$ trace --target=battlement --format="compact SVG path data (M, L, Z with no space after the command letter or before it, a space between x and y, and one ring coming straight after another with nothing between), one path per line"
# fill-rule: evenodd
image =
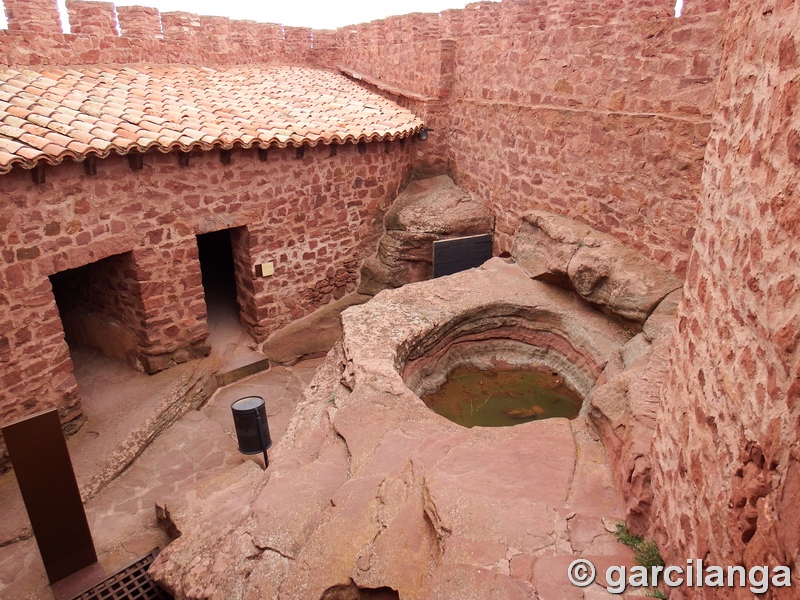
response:
M67 0L66 4L73 34L103 37L117 35L117 21L114 4L107 2L94 2L75 0Z
M66 2L70 33L63 33L56 0L3 0L9 28L0 31L0 64L17 67L41 65L155 63L209 64L311 64L314 34L310 28L285 27L275 23L262 23L181 12L161 12L155 8L140 6L115 7L114 3L71 0ZM336 47L336 33L320 31L319 38L325 48Z
M61 32L61 23L56 0L4 0L5 11L8 22L8 30L14 32L22 32L26 34L48 34Z
M63 33L56 0L4 0L9 29L0 31L0 64L17 67L24 66L106 63L113 64L137 63L242 64L313 64L331 67L341 62L341 51L357 48L413 44L427 50L439 40L528 33L566 25L592 27L624 22L671 18L674 0L505 0L501 2L478 2L439 13L414 13L346 26L335 30L319 30L219 17L208 17L186 12L161 12L157 9L143 6L115 7L114 3L66 0L70 33ZM691 1L686 4L685 15L693 16L727 9L728 0ZM434 89L417 89L421 93L431 93Z
M161 36L161 27L160 14L158 9L139 6L123 6L116 9L120 33L124 36L134 38L155 38Z

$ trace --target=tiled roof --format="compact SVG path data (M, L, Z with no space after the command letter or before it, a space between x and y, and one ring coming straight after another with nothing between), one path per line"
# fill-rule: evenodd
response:
M75 68L42 72L8 70L0 71L0 173L7 173L15 163L30 169L40 160L54 165L69 157L79 161L89 155L106 156L113 151L121 154L155 148L165 153L173 149L251 147L280 147L394 139L411 135L422 127L422 122L409 111L336 73L305 67L238 67L219 70L200 67L124 67Z

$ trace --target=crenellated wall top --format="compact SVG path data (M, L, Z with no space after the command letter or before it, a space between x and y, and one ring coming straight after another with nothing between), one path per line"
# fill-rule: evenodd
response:
M9 28L0 31L0 64L14 67L42 65L151 63L228 64L316 64L330 67L338 63L337 51L344 48L398 44L415 44L465 37L512 34L565 24L603 25L626 19L666 18L672 15L674 0L511 0L474 2L463 9L452 9L437 13L413 13L327 30L322 30L199 15L185 12L161 12L155 8L140 6L116 6L110 2L71 0L66 1L70 33L63 33L56 0L3 0ZM698 1L686 0L685 14L692 15L726 9L729 0Z

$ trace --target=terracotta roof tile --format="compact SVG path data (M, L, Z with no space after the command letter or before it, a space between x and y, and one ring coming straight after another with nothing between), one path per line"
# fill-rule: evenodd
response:
M73 141L68 144L67 149L71 151L79 154L84 155L90 151L91 147L86 144L77 141Z
M15 153L20 149L24 147L23 145L16 141L1 137L0 138L0 151L4 151L13 155Z
M82 131L88 133L92 131L95 127L95 122L87 122L77 117L71 124L73 129Z
M239 67L220 70L197 67L174 66L170 67L99 67L38 72L8 69L0 72L0 173L8 172L15 163L31 169L40 159L54 165L69 157L79 161L89 154L104 156L113 151L123 154L133 150L144 151L153 146L162 152L195 147L210 151L213 147L310 145L393 139L410 136L421 128L423 123L405 108L364 89L339 74L311 68L291 67Z
M91 143L95 136L91 135L91 133L81 130L82 129L72 128L69 133L69 137L78 142L87 145Z
M89 146L96 149L100 151L101 154L105 154L109 152L113 147L109 142L99 138L94 138L89 144Z
M46 127L37 126L26 122L22 128L27 132L36 136L44 138L49 131Z
M57 144L49 143L42 148L42 152L47 155L58 155L66 151L66 148Z
M24 135L25 131L19 128L6 125L0 125L0 135L6 136L8 138L17 139Z
M94 146L94 141L99 141L101 140L109 142L113 140L117 137L113 130L109 131L100 127L95 127L91 132L96 139L89 143Z
M15 155L19 156L27 160L35 161L44 156L40 150L29 147L23 147L16 151Z

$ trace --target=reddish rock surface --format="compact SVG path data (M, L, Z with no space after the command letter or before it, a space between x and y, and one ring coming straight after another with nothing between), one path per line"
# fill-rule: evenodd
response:
M250 504L264 477L260 456L250 457L238 453L230 406L235 399L256 394L264 396L272 438L277 444L286 428L294 409L320 360L302 362L291 369L276 367L219 390L199 410L191 409L192 396L171 405L190 409L145 448L130 441L141 440L156 418L169 417L163 407L187 381L198 365L184 365L150 377L123 364L93 353L93 364L87 364L85 355L79 363L79 381L87 393L88 424L67 441L79 485L86 500L85 507L101 566L110 575L155 548L171 542L156 522L155 502L169 511L208 525L214 516L224 521L234 518L239 507ZM0 599L36 600L53 598L12 470L0 477L0 505L4 514L0 526ZM107 478L109 458L114 450L130 459L134 450L137 459ZM205 367L213 359L204 359ZM101 488L95 485L103 478Z
M573 220L547 211L531 211L525 215L514 239L512 254L522 268L533 278L553 282L569 289L573 287L568 274L568 266L579 246L590 233L596 233L589 227Z
M584 418L535 421L509 428L462 428L431 412L405 384L399 372L410 355L420 352L427 335L440 340L466 320L482 328L502 311L532 307L549 323L560 317L580 351L601 366L627 339L621 329L580 301L565 302L570 293L530 279L516 266L495 258L480 269L380 293L371 301L343 312L343 337L317 372L281 443L272 451L269 479L259 492L248 513L230 523L200 523L188 512L172 516L183 535L164 550L150 572L179 597L228 598L232 590L244 597L317 598L334 585L353 583L365 588L391 587L403 598L488 598L502 590L503 597L583 597L566 579L566 568L575 555L600 555L624 564L630 556L609 534L608 527L620 513L617 494L599 442L591 437Z
M601 234L582 224L556 214L544 211L532 211L524 216L522 225L514 240L513 255L525 271L534 278L552 282L575 291L587 300L622 318L642 324L665 297L682 286L683 282L632 249L626 247L613 237Z
M626 503L626 521L632 530L640 534L646 533L650 524L650 510L652 503L651 476L651 444L656 425L655 416L661 400L660 391L668 373L668 347L675 328L675 313L681 293L682 282L638 253L578 222L546 211L532 211L525 216L513 244L514 258L530 277L574 290L582 297L609 313L635 323L643 330L632 338L611 358L601 374L593 379L591 388L584 391L589 397L588 417L597 429L605 446L616 483Z
M352 293L316 311L307 317L297 320L275 332L260 346L261 350L273 363L291 365L304 357L323 356L330 350L341 335L341 312L350 306L368 301L371 296L357 293Z
M433 241L468 235L491 233L493 224L492 216L484 206L474 200L468 192L454 185L448 176L416 180L409 184L397 198L384 219L385 232L378 245L377 255L366 260L362 269L359 293L373 295L383 289L400 287L405 284L429 279L433 273Z
M632 364L626 364L622 358L629 346L636 343L636 337L622 350L622 356L607 367L590 397L589 418L596 427L605 446L610 464L615 476L615 481L626 502L626 521L631 531L644 536L648 531L653 492L651 488L652 455L651 450L660 400L660 391L667 374L668 358L668 344L663 340L651 348L647 348Z

